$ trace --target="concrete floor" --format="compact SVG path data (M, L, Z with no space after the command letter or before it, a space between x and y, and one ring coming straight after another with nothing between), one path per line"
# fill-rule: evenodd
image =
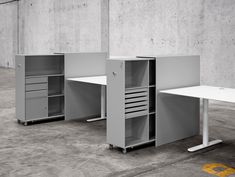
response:
M210 105L210 110L209 114L210 118L210 137L223 139L224 143L215 147L195 153L188 153L187 148L201 143L201 136L198 136L173 143L156 148L152 145L132 150L125 155L118 149L109 150L106 143L105 132L105 121L90 123L74 121L53 121L40 123L27 126L19 125L15 118L15 99L14 70L10 69L0 69L0 172L0 177L26 177L30 176L37 177L66 177L121 176L147 176L151 177L155 176L166 177L178 176L183 177L209 177L213 175L207 173L202 170L203 165L210 163L221 163L235 168L235 105L216 102Z

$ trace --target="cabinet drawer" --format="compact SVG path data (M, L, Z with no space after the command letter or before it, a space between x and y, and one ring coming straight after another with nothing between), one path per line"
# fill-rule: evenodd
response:
M48 78L46 77L36 77L34 78L26 78L26 82L25 80L26 84L42 83L47 83L48 82Z
M136 89L126 90L125 95L125 116L127 119L130 118L146 115L148 114L148 89L144 88L139 88L141 89Z
M126 119L132 118L135 117L143 116L148 114L148 111L146 110L142 110L144 111L140 111L128 113L125 114Z
M42 83L40 84L27 84L26 87L26 91L43 90L47 90L48 88L48 84L46 83Z
M48 117L48 98L46 97L37 97L33 98L30 98L26 99L26 120L30 120L39 118L43 118Z
M47 97L48 93L47 90L41 90L37 91L32 91L26 92L26 99L40 97Z

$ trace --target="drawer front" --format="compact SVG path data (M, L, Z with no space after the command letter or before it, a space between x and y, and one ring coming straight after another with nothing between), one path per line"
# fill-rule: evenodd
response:
M46 90L41 90L37 91L32 91L26 92L26 99L32 98L43 97L47 97L48 93L48 91Z
M46 97L37 97L35 98L30 98L26 99L26 120L30 120L40 118L48 117L48 98Z
M142 89L138 89L126 90L125 95L125 117L127 118L131 118L146 115L148 114L148 89L144 88L140 88Z
M36 77L34 78L26 78L26 82L25 80L26 84L44 83L47 83L48 82L48 78L46 77Z
M46 83L42 83L40 84L27 84L26 87L26 91L43 90L47 90L48 88L48 84Z

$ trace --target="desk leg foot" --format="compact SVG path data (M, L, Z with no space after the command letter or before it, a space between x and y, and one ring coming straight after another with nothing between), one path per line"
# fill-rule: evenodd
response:
M104 120L107 118L106 117L102 118L97 118L85 120L88 122L93 122L97 121Z
M209 142L208 141L208 145L200 144L202 145L195 146L188 149L189 152L194 152L208 147L218 144L222 142L222 140L214 140Z

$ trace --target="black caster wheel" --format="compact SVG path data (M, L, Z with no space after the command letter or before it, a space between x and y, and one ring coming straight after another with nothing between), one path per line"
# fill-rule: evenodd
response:
M114 148L112 144L109 144L109 149L112 150Z

